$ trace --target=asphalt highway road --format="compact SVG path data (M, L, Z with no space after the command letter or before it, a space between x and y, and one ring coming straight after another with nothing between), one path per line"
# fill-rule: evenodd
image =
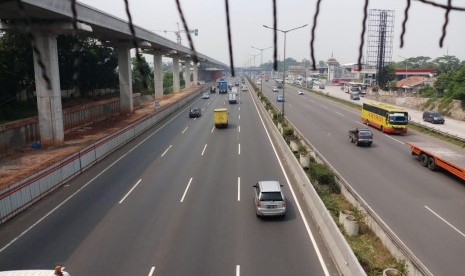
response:
M310 92L298 95L296 87L285 85L285 115L303 134L371 207L434 275L463 275L465 267L464 259L465 253L465 183L459 179L444 172L432 172L421 166L417 160L411 157L409 148L404 142L433 142L463 153L463 150L412 130L403 135L387 135L373 128L374 142L372 147L356 147L348 141L347 130L360 126L360 111L351 108ZM278 93L272 91L273 81L263 83L263 91L281 111L281 103L276 103L276 95L282 93L281 88Z
M202 117L189 119L187 108L161 126L151 129L142 136L114 153L51 195L0 227L0 270L23 269L48 269L62 263L72 275L255 275L336 275L337 271L331 271L332 262L324 257L328 255L325 249L316 247L310 237L318 233L308 231L284 173L260 119L249 91L241 92L240 103L232 106L226 102L227 95L213 94L209 100L198 99L190 106L202 108ZM259 180L278 180L283 185L287 198L287 216L283 219L258 219L255 215L252 186ZM230 126L226 129L213 129L213 108L225 106L229 109Z

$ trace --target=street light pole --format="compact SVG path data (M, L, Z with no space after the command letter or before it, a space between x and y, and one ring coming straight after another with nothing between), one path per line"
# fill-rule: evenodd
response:
M261 51L261 60L260 67L263 63L263 51L269 49L273 47L262 48L258 48L253 46L251 46L251 48Z
M285 76L286 56L286 37L288 32L302 28L306 27L309 24L306 24L301 26L287 30L283 30L277 29L263 25L263 27L274 30L282 32L284 35L284 50L283 69L283 89L282 94L283 98L282 105L282 118L284 118L285 114L284 104L285 100Z
M272 47L263 48L259 48L252 46L251 47L255 49L260 50L261 54L261 58L260 67L262 66L263 62L263 52L264 50L272 48ZM260 92L263 92L262 88L263 82L262 74L260 71L260 83L261 87L260 88Z

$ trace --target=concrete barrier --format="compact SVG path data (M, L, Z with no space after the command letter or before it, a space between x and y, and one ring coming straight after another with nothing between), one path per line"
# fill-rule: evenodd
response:
M337 266L342 275L353 275L355 276L366 275L358 260L334 221L326 207L322 201L308 178L295 157L290 150L287 144L258 98L255 93L251 93L258 106L261 115L280 154L287 164L292 176L296 181L296 186L304 198L305 203L308 209L317 223L317 226L327 246L331 251L332 255ZM302 138L303 136L299 133Z
M109 136L104 138L72 155L67 157L61 161L50 166L0 191L0 225L22 211L64 184L107 156L109 154L119 148L139 135L168 116L172 114L196 98L202 93L208 89L208 87L199 90L168 106L164 107L159 112L149 115Z
M324 157L311 143L308 139L304 139L307 146L309 147L311 156L315 158L318 163L324 164L330 168L335 174L337 184L345 198L365 214L365 220L368 226L377 236L388 249L396 258L405 260L408 267L408 275L414 276L419 275L433 275L427 268L388 226L351 186L334 168ZM304 137L300 131L290 122L289 123L300 137ZM319 208L316 206L310 206L310 208ZM309 198L309 200L314 200L314 198Z

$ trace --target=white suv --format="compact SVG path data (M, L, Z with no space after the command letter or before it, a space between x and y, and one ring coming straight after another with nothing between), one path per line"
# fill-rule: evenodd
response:
M286 208L285 197L283 192L281 188L283 186L277 181L260 181L254 186L255 196L255 201L256 213L257 217L268 216L280 216L284 217L286 212Z

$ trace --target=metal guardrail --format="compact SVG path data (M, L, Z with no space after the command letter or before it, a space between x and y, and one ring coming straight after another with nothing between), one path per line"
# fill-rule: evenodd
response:
M190 95L150 116L145 117L138 121L97 142L34 174L4 189L0 190L0 224L2 224L39 200L86 170L109 154L122 146L165 118L178 110L196 98L202 93L208 89L208 86Z
M305 204L316 222L320 234L323 238L327 247L331 252L333 258L339 270L342 275L353 275L355 276L366 275L357 258L337 226L323 202L321 200L313 186L295 157L290 150L284 139L277 129L269 115L262 104L257 104L260 110L260 114L264 115L263 118L269 128L270 134L276 142L278 149L285 159L293 176L296 181L296 185L305 200ZM252 96L259 102L260 102L255 92ZM255 89L249 89L251 92Z
M427 268L413 253L401 240L364 200L340 174L336 170L325 158L298 129L295 125L286 118L285 119L299 136L304 138L306 145L314 152L315 156L319 159L332 170L336 177L336 181L343 195L353 204L357 205L367 216L367 224L372 231L380 238L385 246L388 247L389 251L398 258L402 258L406 260L409 268L409 275L423 275L428 276L433 275ZM277 106L271 101L275 107ZM323 93L322 94L329 96Z
M420 122L410 120L409 123L414 125L428 130L429 131L442 135L447 138L451 138L462 142L465 143L465 138L446 132L440 130L430 126L428 126ZM354 104L353 102L349 101L336 97L330 95L322 91L316 90L300 87L297 88L301 89L301 88L311 92L318 94L323 95L327 97ZM291 85L295 87L298 87L296 85L290 84Z
M303 137L306 144L324 164L332 170L336 177L336 181L343 195L353 204L357 205L364 213L368 215L367 220L368 218L367 224L372 231L379 237L392 254L399 258L400 257L406 260L409 264L409 268L414 269L409 275L433 275L426 267L388 226L354 189L337 171L310 142L290 121L286 119L287 121L300 136Z

